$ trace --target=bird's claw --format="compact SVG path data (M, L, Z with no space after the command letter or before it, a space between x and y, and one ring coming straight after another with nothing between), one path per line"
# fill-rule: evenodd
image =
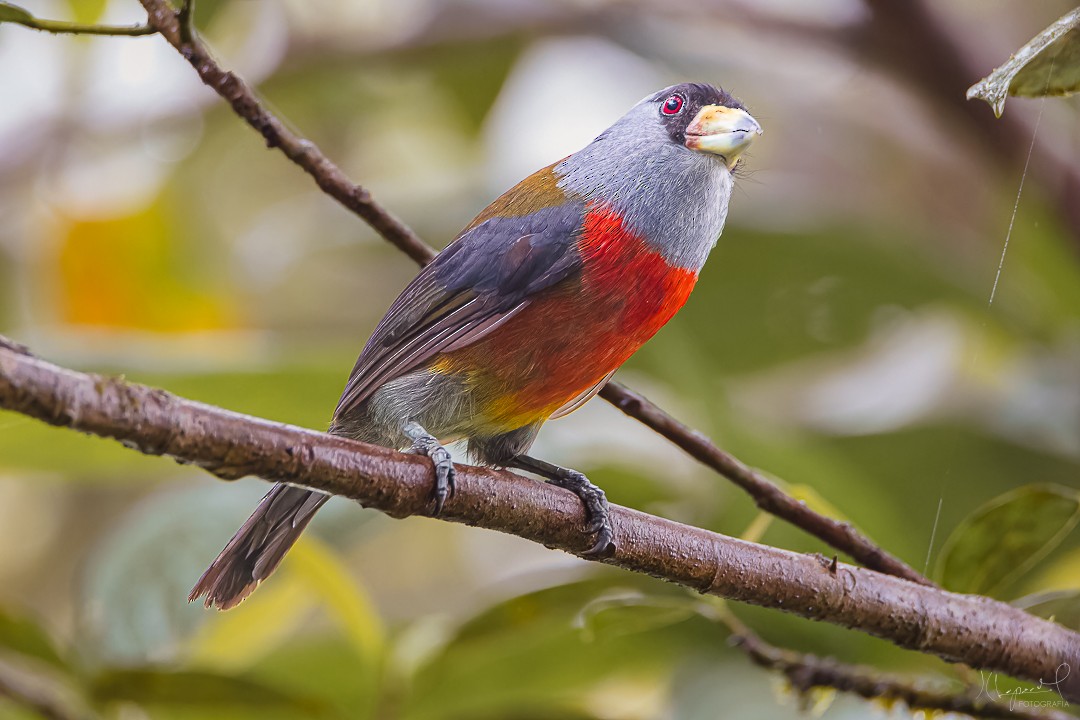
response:
M591 548L581 554L588 557L605 557L614 549L613 538L613 532L609 523L605 523L599 529L596 542Z
M432 460L434 467L434 485L432 495L434 504L433 515L439 515L446 501L454 495L456 488L456 476L451 455L433 436L417 438L410 449L411 453L426 456Z
M610 521L606 496L603 490L589 481L586 476L576 471L568 470L553 481L553 483L572 491L579 497L585 507L586 519L585 531L589 534L597 534L597 539L593 546L581 554L592 557L606 556L613 548L613 531Z

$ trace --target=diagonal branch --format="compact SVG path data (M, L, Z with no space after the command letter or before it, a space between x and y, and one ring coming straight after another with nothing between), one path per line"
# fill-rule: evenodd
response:
M760 509L787 521L849 555L864 566L922 584L933 585L930 581L906 564L872 542L849 524L819 514L783 491L762 474L716 446L701 433L681 423L641 395L619 383L610 382L600 391L600 396L667 439L697 460L727 478L750 495Z
M1080 634L989 598L956 594L842 563L823 563L816 557L747 542L617 506L611 506L616 552L602 562L676 583L703 593L777 609L882 637L902 647L1037 682L1062 678L1058 689L1066 699L1080 700ZM166 455L229 480L249 475L308 487L347 497L397 518L430 513L431 465L426 459L305 429L242 415L123 380L67 370L27 354L0 347L0 407L60 426L116 440L147 455ZM457 468L457 490L443 510L443 519L506 532L550 547L581 555L590 542L581 529L585 520L581 503L567 491L503 471L461 465ZM1062 667L1075 669L1063 678Z
M311 142L294 134L260 103L253 90L238 76L221 68L194 34L186 39L177 15L165 0L140 0L148 12L150 23L190 62L204 82L228 101L235 113L263 135L269 147L276 147L313 177L321 189L370 224L379 234L421 265L430 261L436 253L410 229L376 202L366 190L354 184ZM647 400L621 385L609 384L600 394L604 398L671 441L748 492L762 509L790 522L869 568L926 584L931 583L916 571L882 549L849 525L817 514L711 443L700 433L680 424Z
M185 32L178 15L165 0L142 0L150 22L184 57L194 68L204 83L226 100L237 114L245 120L263 136L268 147L280 149L287 157L311 176L322 190L365 221L379 234L421 265L427 263L436 252L399 219L374 200L368 190L351 182L340 169L325 156L314 143L293 133L281 120L265 109L251 88L238 76L221 68L193 33Z

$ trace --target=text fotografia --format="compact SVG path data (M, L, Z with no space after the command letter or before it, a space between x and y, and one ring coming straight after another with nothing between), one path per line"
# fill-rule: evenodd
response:
M1010 709L1065 708L1070 704L1061 696L1060 685L1070 676L1071 668L1068 663L1063 663L1056 668L1053 680L1042 679L1035 687L999 690L997 673L981 673L981 686L979 697L985 697L992 701L1001 701L1007 698Z

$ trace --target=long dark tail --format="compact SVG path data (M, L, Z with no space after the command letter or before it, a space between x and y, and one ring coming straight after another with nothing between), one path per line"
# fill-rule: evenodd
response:
M277 568L287 552L297 540L315 513L331 497L322 493L278 483L262 500L250 517L240 528L198 581L189 595L189 601L194 601L205 594L205 606L227 610L237 605Z

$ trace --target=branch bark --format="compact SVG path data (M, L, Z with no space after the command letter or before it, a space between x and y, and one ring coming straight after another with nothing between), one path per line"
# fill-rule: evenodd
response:
M238 76L221 68L194 34L185 32L179 17L164 0L140 0L148 12L150 24L190 62L204 82L228 101L235 113L263 135L269 147L276 147L313 177L320 188L365 220L378 233L422 266L433 258L436 252L403 223L379 205L366 190L354 184L311 142L290 132L282 122L264 108L251 88ZM851 526L817 514L733 457L719 449L700 433L679 423L643 397L620 385L609 384L600 395L629 416L639 420L748 492L762 509L784 519L870 568L928 585L932 583L912 568L879 547Z
M712 595L780 610L883 637L902 647L1037 682L1061 677L1061 666L1073 668L1058 688L1066 699L1080 701L1080 634L989 598L956 594L843 563L823 563L815 557L739 540L613 505L610 511L617 551L605 563L660 578ZM304 486L347 497L397 518L430 513L431 465L426 459L192 402L154 388L62 368L0 343L0 406L59 426L118 440L127 447L151 455L166 455L231 481L248 475ZM581 504L572 493L507 472L458 465L456 494L447 503L440 518L509 533L554 548L580 555L590 545L581 528L585 520Z

